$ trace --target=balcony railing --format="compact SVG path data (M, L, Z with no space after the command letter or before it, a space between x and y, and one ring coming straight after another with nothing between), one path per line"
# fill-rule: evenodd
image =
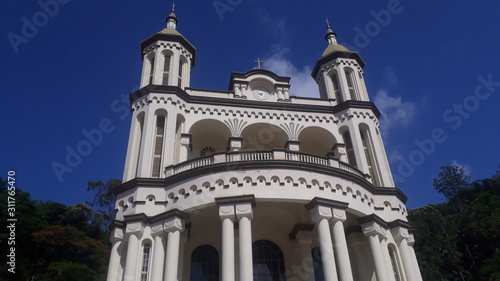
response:
M189 160L179 164L171 166L165 168L165 176L167 177L175 175L185 171L221 163L242 162L242 161L251 162L267 161L280 160L301 162L306 163L336 168L356 175L369 181L370 181L370 176L361 172L361 171L354 167L337 159L329 157L325 157L301 152L276 149L274 150L252 151L241 151L223 152L215 153L211 155Z

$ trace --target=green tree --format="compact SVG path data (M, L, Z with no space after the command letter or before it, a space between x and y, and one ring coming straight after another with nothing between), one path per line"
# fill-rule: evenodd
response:
M111 179L106 182L98 181L90 181L88 184L87 190L95 193L93 202L87 202L87 204L95 209L97 213L101 214L103 221L103 228L106 229L114 219L115 213L115 196L113 190L114 187L120 185L122 180L115 179Z
M458 194L460 190L465 188L469 186L470 182L470 176L467 176L464 169L462 167L451 165L440 167L441 171L438 177L433 180L433 184L435 189L439 192L443 194L449 203Z

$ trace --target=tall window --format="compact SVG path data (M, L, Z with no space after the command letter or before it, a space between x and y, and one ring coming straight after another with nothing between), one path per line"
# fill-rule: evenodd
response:
M148 275L150 259L150 255L151 245L149 244L145 244L144 247L143 251L143 255L141 271L141 281L147 281L148 279Z
M179 62L178 80L178 86L181 87L182 87L183 71L184 66L184 62L181 58Z
M195 249L191 256L190 281L219 281L219 256L215 248L211 246L207 245L202 245Z
M152 176L155 177L159 177L161 172L161 161L163 146L164 133L165 123L165 116L157 116L156 121L155 140L154 144L153 161L153 169Z
M169 74L170 68L171 56L168 54L166 54L164 55L165 59L163 70L162 85L168 85Z
M351 100L357 100L357 94L355 86L354 77L353 72L349 70L346 70L345 73L349 92Z
M400 268L398 265L397 259L395 253L395 251L389 245L388 249L390 257L394 276L396 281L401 281L399 269Z
M335 74L333 74L331 79L332 79L333 86L334 90L335 97L337 101L337 104L339 104L343 102L343 100L340 89L338 76L335 72Z
M253 269L254 281L285 281L284 260L283 255L281 251L277 245L270 241L264 240L255 241L252 245L253 247Z
M357 163L356 160L353 146L349 130L346 130L343 134L344 144L345 142L346 148L347 158L350 165L357 167Z
M321 256L321 252L319 247L316 247L312 249L311 253L313 261L314 276L314 280L317 281L325 281L323 267Z
M380 181L379 169L378 169L376 160L372 144L371 137L367 129L360 128L360 131L362 143L369 171L369 173L372 179L373 184L376 186L380 186L381 182Z
M149 67L150 65L149 74L149 84L153 84L154 70L154 66L155 56L153 55L149 57Z

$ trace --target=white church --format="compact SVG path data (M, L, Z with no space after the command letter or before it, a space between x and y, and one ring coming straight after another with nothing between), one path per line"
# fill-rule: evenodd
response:
M112 248L107 281L295 281L300 280L325 281L413 281L422 280L413 247L414 239L407 221L406 197L394 184L380 132L378 108L369 99L363 75L364 62L358 53L350 51L337 43L335 34L328 25L326 35L327 45L322 57L318 58L311 74L319 86L320 98L303 98L290 95L290 77L284 77L259 67L242 73L231 73L228 91L190 88L190 71L195 66L196 49L177 29L177 16L173 10L167 18L166 28L140 42L143 65L140 89L130 95L132 121L122 184L115 189L117 215L111 227Z

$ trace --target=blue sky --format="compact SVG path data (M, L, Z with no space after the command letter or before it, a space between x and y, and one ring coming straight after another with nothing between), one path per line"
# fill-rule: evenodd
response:
M178 29L197 49L196 67L192 70L191 87L227 90L231 71L244 72L256 66L255 60L259 57L264 60L263 67L292 77L292 93L298 96L318 97L318 92L309 72L325 48L325 17L329 18L340 43L353 50L358 50L366 63L365 78L370 96L383 113L382 124L385 144L397 185L409 197L408 208L441 202L441 196L433 190L432 181L439 172L439 167L452 163L464 165L473 179L492 177L500 164L498 109L500 102L500 73L499 2L493 1L309 1L218 0L214 1L178 0L176 10L179 21ZM140 57L139 42L164 28L171 2L162 0L140 1L97 1L43 0L38 1L2 1L0 8L1 59L2 129L0 176L5 178L9 170L15 169L18 187L31 193L34 199L55 201L70 205L91 200L91 195L86 191L87 181L122 177L131 116L126 108L127 95L138 88L142 64ZM94 135L94 142L80 158L68 157L68 151L75 150L81 142L87 139L87 135ZM71 170L58 177L52 168L54 163L67 164L69 160ZM103 135L97 138L96 130Z

